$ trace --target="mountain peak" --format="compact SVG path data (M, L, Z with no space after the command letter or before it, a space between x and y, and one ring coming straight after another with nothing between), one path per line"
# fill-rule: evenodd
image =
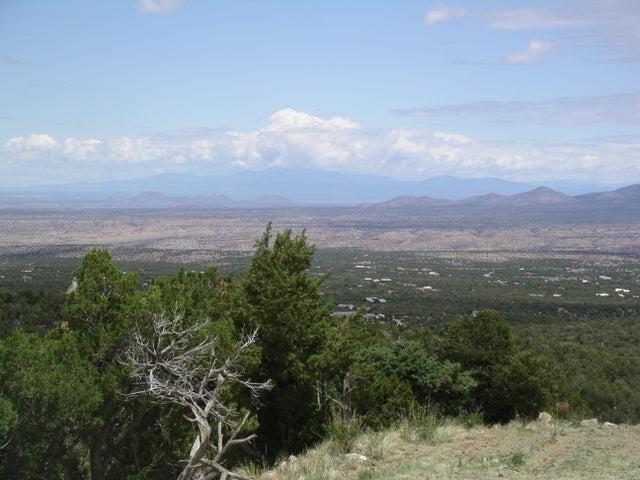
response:
M574 198L552 189L551 188L542 186L534 189L530 191L510 196L508 201L520 204L562 204L571 203L576 201Z

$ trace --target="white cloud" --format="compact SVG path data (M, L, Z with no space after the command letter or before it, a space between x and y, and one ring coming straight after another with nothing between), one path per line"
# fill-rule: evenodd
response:
M280 131L301 128L318 128L323 130L342 129L353 129L360 128L359 124L343 117L336 116L326 120L303 112L299 112L290 108L286 108L278 111L269 117L270 123L268 129L272 131Z
M141 13L168 13L174 11L178 6L181 0L137 0L137 4L138 8Z
M274 113L264 128L248 131L199 129L175 134L157 134L137 138L95 139L56 139L44 133L12 138L0 146L0 177L4 179L28 179L29 183L93 179L99 174L103 179L133 175L147 175L170 171L194 171L212 173L221 171L256 170L278 166L323 169L357 173L372 173L403 178L424 178L441 174L452 174L464 176L490 175L529 180L551 178L594 178L614 182L640 179L640 138L634 137L551 143L480 142L458 132L446 132L423 129L371 129L344 117L325 118L290 109L283 109Z
M15 137L8 140L2 148L9 154L21 158L29 159L38 158L49 153L57 150L59 146L59 142L54 138L47 134L32 134L26 137Z
M430 26L443 21L453 18L461 18L467 14L467 10L461 7L454 6L450 7L446 7L441 4L431 9L426 13L424 18L425 24Z
M528 46L525 50L517 52L511 52L506 55L505 59L505 63L510 65L523 64L530 64L540 62L547 53L553 49L553 44L547 41L535 40L531 40Z

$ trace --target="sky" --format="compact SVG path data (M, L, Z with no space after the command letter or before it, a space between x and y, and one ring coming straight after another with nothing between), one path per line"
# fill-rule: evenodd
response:
M306 168L420 179L444 174L468 177L491 176L523 181L575 179L614 184L640 182L640 0L471 1L355 0L346 1L274 0L0 0L0 187L119 179L171 172L212 174L271 168Z

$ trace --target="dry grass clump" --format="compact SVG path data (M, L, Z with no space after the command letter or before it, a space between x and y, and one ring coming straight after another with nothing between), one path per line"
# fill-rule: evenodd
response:
M336 480L344 478L343 470L348 461L344 455L336 454L335 447L330 441L326 441L305 453L304 455L282 462L278 468L273 471L264 473L260 478L264 480L269 480L273 479L282 480Z
M354 442L354 452L363 455L371 460L378 461L382 460L402 443L402 438L398 430L388 430L379 432L373 431L365 432Z

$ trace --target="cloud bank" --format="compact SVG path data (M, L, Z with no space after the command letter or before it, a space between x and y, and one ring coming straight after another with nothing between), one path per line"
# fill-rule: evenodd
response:
M424 178L441 174L468 176L494 175L508 178L528 180L558 178L577 178L616 182L640 178L640 138L626 137L622 139L611 138L577 142L524 143L518 142L482 143L458 132L444 132L422 129L370 129L352 120L342 117L324 118L286 108L273 113L263 128L248 132L216 129L201 129L170 134L156 134L133 138L100 139L56 138L45 133L10 138L0 148L0 177L22 183L26 174L35 183L102 178L122 178L128 175L154 174L169 171L194 171L212 174L225 171L254 170L277 167L307 168L386 175L402 178Z

